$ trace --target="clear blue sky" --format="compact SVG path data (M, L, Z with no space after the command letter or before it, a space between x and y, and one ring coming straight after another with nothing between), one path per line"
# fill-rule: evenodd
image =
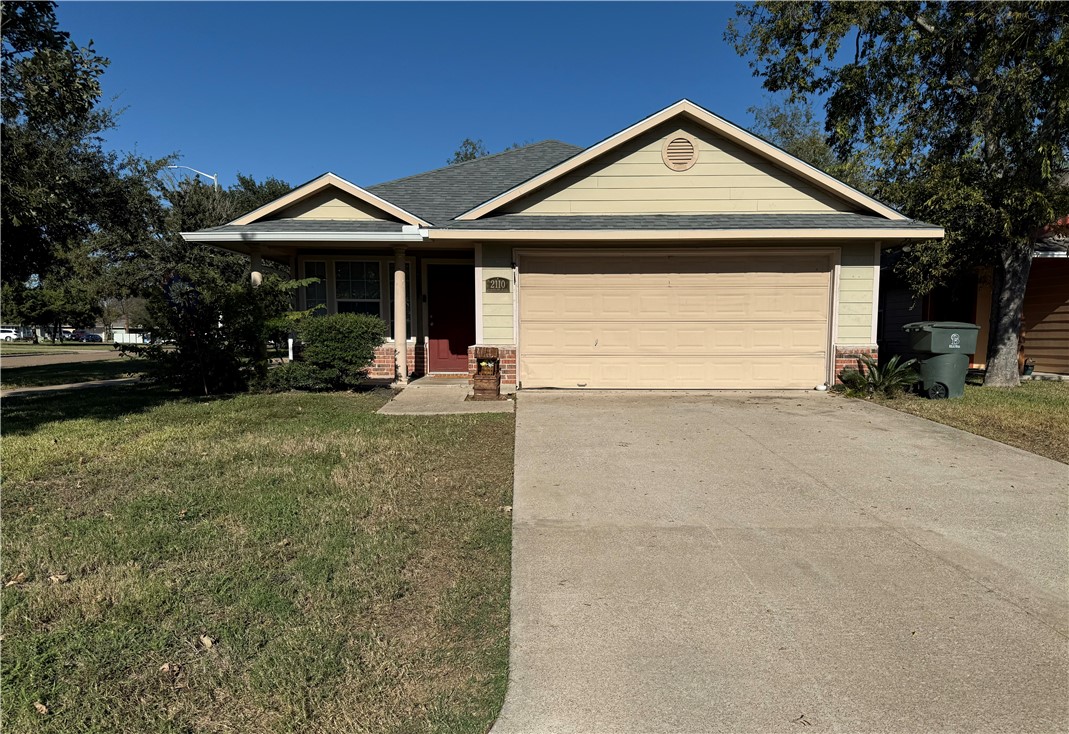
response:
M746 64L722 39L733 3L384 3L60 2L59 25L83 45L91 39L112 64L103 78L105 97L124 111L108 145L152 157L178 152L184 164L219 175L224 186L233 182L238 171L260 179L272 175L296 185L329 170L364 186L442 166L465 137L482 138L493 153L515 142L555 139L586 146L685 96L743 126L752 122L747 108L767 98Z

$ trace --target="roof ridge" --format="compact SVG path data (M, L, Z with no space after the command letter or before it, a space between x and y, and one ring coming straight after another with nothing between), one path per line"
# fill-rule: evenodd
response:
M382 186L397 183L422 176L450 169L455 169L462 166L526 150L549 143L556 143L574 148L578 151L584 150L582 147L554 139L547 139L517 148L513 148L482 156L469 160L450 164L418 173L389 180L366 187L368 190Z

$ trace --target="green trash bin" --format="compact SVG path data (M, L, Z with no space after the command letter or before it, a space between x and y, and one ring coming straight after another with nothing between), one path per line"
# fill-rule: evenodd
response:
M910 348L918 359L923 393L930 399L961 397L964 393L964 387L971 355L975 352L979 325L959 322L924 321L907 324L902 328L908 333Z

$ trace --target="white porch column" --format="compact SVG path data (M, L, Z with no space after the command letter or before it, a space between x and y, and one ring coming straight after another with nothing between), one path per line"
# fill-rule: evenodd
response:
M407 366L406 300L405 247L395 247L394 253L393 294L394 322L394 330L397 382L402 385L407 384L408 377Z
M261 285L263 280L262 269L262 257L260 253L256 252L252 252L250 255L250 264L251 268L250 277L250 282L253 287L257 287Z

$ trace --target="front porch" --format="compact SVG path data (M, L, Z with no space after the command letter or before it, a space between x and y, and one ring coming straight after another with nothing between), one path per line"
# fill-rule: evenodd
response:
M377 316L387 323L389 337L376 351L368 376L376 380L390 380L402 385L417 377L469 379L475 369L473 350L477 341L477 303L476 254L474 249L432 249L364 247L312 250L301 249L288 257L293 278L318 278L319 282L300 289L297 306L301 310L317 309L321 313L362 313ZM515 387L515 349L502 349L503 383Z

